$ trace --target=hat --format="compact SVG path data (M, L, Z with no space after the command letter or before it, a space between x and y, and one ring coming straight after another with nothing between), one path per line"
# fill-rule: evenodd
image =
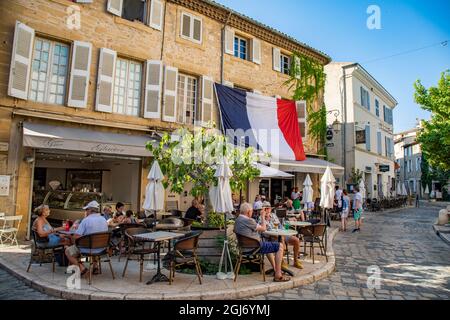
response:
M261 195L261 199L266 199L266 196L265 195Z
M262 204L262 208L272 208L271 204L269 203L271 202L266 201Z
M94 201L89 202L85 207L82 208L85 210L90 208L99 209L100 207L100 206L98 202L94 200Z

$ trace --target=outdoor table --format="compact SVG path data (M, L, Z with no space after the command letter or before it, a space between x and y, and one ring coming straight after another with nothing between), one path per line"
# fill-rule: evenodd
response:
M278 242L281 242L282 238L282 237L289 236L294 236L298 234L298 232L294 230L293 230L274 229L276 230L264 231L263 235L271 237L276 237L278 238ZM293 272L286 268L282 268L282 271L290 275L290 276L294 276ZM275 271L272 269L265 272L267 274Z
M290 226L301 227L311 226L312 224L311 222L301 221L290 221L288 222Z
M156 232L147 233L136 235L133 237L140 241L151 242L155 242L157 245L157 261L158 259L157 268L157 272L152 279L147 282L147 285L157 282L170 281L165 275L161 273L161 263L160 258L161 242L165 241L170 240L184 236L184 234L173 233L173 232L156 231Z

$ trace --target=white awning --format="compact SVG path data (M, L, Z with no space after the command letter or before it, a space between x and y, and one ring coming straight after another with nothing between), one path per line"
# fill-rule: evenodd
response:
M271 162L271 166L276 167L281 170L289 172L310 173L314 173L321 174L325 173L327 166L331 166L330 167L334 175L343 176L344 172L344 168L340 166L330 162L321 159L315 158L308 158L304 161L282 160L275 162Z
M151 156L151 152L145 148L147 142L154 139L141 135L133 135L110 133L85 129L60 126L55 126L25 122L23 125L23 145L28 147L50 149L70 150L99 153L134 156Z
M259 176L261 178L292 178L295 177L291 174L282 171L275 168L269 167L260 163L256 163L254 164L261 172Z

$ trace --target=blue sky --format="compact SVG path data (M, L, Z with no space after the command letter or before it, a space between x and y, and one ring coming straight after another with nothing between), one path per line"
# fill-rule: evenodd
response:
M413 83L420 78L425 86L436 85L442 71L450 68L450 41L446 47L441 45L374 62L369 61L424 47L450 39L450 0L412 0L408 1L376 0L371 1L355 0L277 0L215 0L220 3L283 32L329 55L335 61L359 62L400 102L394 112L394 131L399 132L414 127L417 118L429 119L429 114L416 105L413 98ZM365 12L369 5L378 5L381 10L381 30L369 30L365 24L369 15Z

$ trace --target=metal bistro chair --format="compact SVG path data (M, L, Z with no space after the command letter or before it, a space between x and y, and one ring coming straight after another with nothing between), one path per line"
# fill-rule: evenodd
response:
M138 227L136 228L130 228L125 231L125 235L128 239L128 248L127 257L123 272L121 277L124 277L126 272L129 261L139 261L140 267L140 274L139 281L142 282L142 278L144 261L151 261L151 258L145 259L145 255L156 254L159 251L153 247L146 247L144 241L141 241L135 238L136 235L147 233L150 231L143 227ZM137 258L133 258L133 256L137 256Z
M120 262L122 255L123 251L127 252L128 250L128 239L125 234L126 230L132 228L146 227L145 226L145 225L138 223L125 223L119 225L120 233L120 239L118 244L119 256L118 261Z
M110 257L108 253L111 237L111 232L101 232L82 236L76 240L75 245L80 249L87 249L90 251L83 253L81 253L81 257L85 257L89 265L89 285L91 285L92 279L93 265L96 260L99 264L99 270L101 274L101 258L106 256L108 258L102 262L108 262L112 276L113 280L115 279L114 272L111 263ZM100 252L96 252L98 248L102 250Z
M52 265L52 272L55 272L55 263L56 259L55 254L57 251L60 254L64 254L64 245L60 244L53 246L48 246L48 238L40 237L36 231L32 230L31 232L32 234L34 246L34 252L31 252L30 256L30 260L26 271L29 272L30 268L37 254L40 266L47 261L45 260L46 256L46 251L51 251Z
M183 238L176 241L174 244L173 250L166 254L164 258L166 264L168 264L169 272L169 284L172 284L173 279L175 276L175 270L178 266L190 264L194 264L199 282L201 285L203 276L201 268L197 255L197 253L199 238L202 233L201 231L197 231L186 234Z
M18 247L17 235L23 215L18 215L16 216L6 216L0 217L0 224L2 223L1 227L0 228L0 246L9 242L12 246L15 243Z
M259 241L242 235L236 234L238 245L239 250L239 254L235 269L235 276L234 281L236 282L240 269L242 263L256 263L260 265L260 271L263 276L264 283L265 281L264 254L260 254L260 247L261 245Z
M300 229L300 233L303 237L304 245L304 251L306 254L306 248L308 244L313 261L313 265L315 262L314 245L317 243L323 256L324 254L327 262L328 262L328 256L327 258L326 248L324 244L324 240L327 226L326 224L317 224L315 225L307 226Z

